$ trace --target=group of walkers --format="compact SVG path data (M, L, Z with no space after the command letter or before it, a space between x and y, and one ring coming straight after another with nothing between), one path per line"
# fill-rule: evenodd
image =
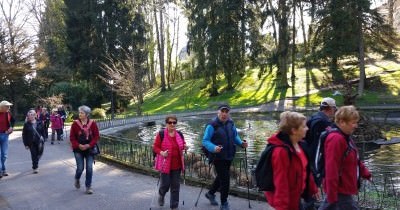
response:
M95 155L92 151L99 139L99 130L95 121L89 118L91 111L90 107L82 105L78 108L79 112L79 117L72 123L70 131L70 141L76 162L76 170L74 178L74 187L80 189L80 178L86 165L86 174L85 185L87 194L93 194L92 183L94 156ZM30 109L27 113L25 122L22 131L22 138L25 149L30 150L31 156L33 173L38 174L39 162L44 150L44 144L48 137L48 128L51 127L52 131L52 135L51 144L54 144L56 134L57 140L62 141L64 123L66 118L66 113L61 107L53 109L51 114L49 115L46 108L39 107L36 109ZM13 131L15 120L12 116L9 110L12 103L5 101L0 101L0 140L1 164L0 179L4 176L8 176L5 163L7 158L8 148L8 140L9 136Z
M320 104L320 110L308 119L301 113L290 111L281 113L277 132L267 139L267 143L275 145L271 155L271 163L273 171L273 190L264 192L267 201L275 210L304 210L317 209L316 202L320 203L318 210L359 210L358 204L353 198L358 192L360 178L371 179L371 174L359 158L359 154L351 135L357 127L360 117L359 113L354 106L343 106L337 109L335 100L331 98L324 98ZM230 105L220 105L217 116L206 125L202 143L203 147L208 153L207 157L217 173L215 179L205 196L209 201L211 205L220 206L220 210L229 210L228 196L230 184L230 167L236 152L236 146L246 149L249 144L241 139L233 122L229 115ZM185 170L184 163L184 153L187 147L183 136L175 128L178 121L176 116L170 115L165 120L167 127L156 134L153 149L156 154L155 168L161 172L161 181L158 191L158 204L163 207L165 194L171 189L170 208L173 210L178 208L179 200L179 181L181 172ZM328 132L323 148L324 152L324 174L322 178L318 176L314 163L320 140L320 136L324 131ZM220 191L220 203L216 200L216 191ZM326 196L321 196L320 190L321 186Z
M264 193L268 203L277 210L302 210L315 209L314 205L315 201L321 201L321 194L317 188L322 186L326 195L318 209L323 210L360 209L353 198L358 192L358 183L360 178L371 179L371 174L359 158L357 149L351 135L357 127L357 123L360 117L358 112L354 106L343 106L337 109L334 98L324 98L320 105L320 111L308 119L301 113L289 111L281 113L277 132L267 139L268 144L276 145L272 152L271 159L274 189ZM244 149L248 148L248 143L240 138L234 123L230 117L230 106L225 104L218 107L218 112L216 117L207 123L202 141L203 146L209 161L214 168L216 176L210 188L205 194L211 205L220 206L220 210L229 210L228 196L230 185L230 168L238 146ZM152 148L155 153L155 169L160 171L160 182L158 190L158 205L163 207L165 194L170 190L170 208L174 210L178 209L181 173L185 171L184 158L184 153L188 148L182 133L175 128L178 122L177 116L170 115L165 118L166 128L157 133ZM87 194L93 194L92 183L94 156L92 150L96 145L100 136L96 122L89 118L92 109L86 106L79 106L79 118L72 123L70 131L70 142L76 162L76 170L74 178L74 185L78 190L81 186L80 179L84 169L86 169L85 185ZM52 130L52 144L54 140L54 135L57 134L57 140L61 140L62 128L58 125L66 119L55 108L49 116L45 108L40 108L38 112L33 109L28 111L22 133L22 137L25 147L30 150L32 162L33 173L38 173L39 160L43 152L44 143L47 139L47 130L50 121ZM9 111L11 103L7 101L0 101L0 139L1 165L0 178L8 175L5 164L7 157L9 134L13 132L14 120ZM317 176L313 162L317 153L320 136L325 131L329 132L323 145L325 171L323 179ZM220 191L220 202L216 198L216 191Z

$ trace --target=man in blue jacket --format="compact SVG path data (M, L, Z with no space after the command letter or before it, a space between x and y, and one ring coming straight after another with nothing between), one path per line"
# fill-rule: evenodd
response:
M236 128L232 120L229 115L230 106L225 104L218 107L218 113L217 117L207 124L203 138L202 144L207 149L210 154L208 158L210 162L214 165L217 175L209 191L204 195L210 201L211 205L218 205L218 203L215 199L215 194L217 190L220 190L220 199L221 201L220 210L230 210L227 200L229 191L230 175L230 167L236 152L236 144L246 149L247 143L242 141L239 136Z

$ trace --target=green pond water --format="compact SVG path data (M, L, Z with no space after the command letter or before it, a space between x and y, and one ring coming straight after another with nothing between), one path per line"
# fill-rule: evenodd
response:
M240 137L249 143L248 156L251 159L258 159L258 155L265 147L267 138L276 132L279 115L279 113L260 114L250 113L232 113L231 117L234 121L237 128L238 128ZM395 144L378 147L371 147L368 145L358 145L363 159L371 167L387 171L393 171L400 174L400 144ZM187 117L182 119L178 119L177 129L182 131L185 137L190 152L200 152L202 138L206 123L217 115L199 115L197 116ZM162 128L165 127L164 120L155 121L155 125L151 126L142 125L133 127L119 132L115 135L121 136L128 139L137 140L148 144L152 144L156 133ZM386 131L383 132L389 137L400 136L400 124L385 125ZM238 150L238 156L243 155L243 150ZM250 164L255 162L253 160Z

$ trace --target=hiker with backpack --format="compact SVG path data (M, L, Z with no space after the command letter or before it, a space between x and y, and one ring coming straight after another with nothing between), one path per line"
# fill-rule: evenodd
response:
M311 171L309 159L305 150L306 144L303 139L308 129L306 125L306 117L300 113L287 111L280 114L279 130L269 138L267 148L271 147L270 154L269 163L265 162L264 164L269 164L273 172L268 175L268 171L265 171L264 179L267 180L269 179L271 183L267 183L266 188L263 189L268 203L277 210L294 210L303 209L301 202L301 198L307 199L311 197L319 199L320 195L317 187L314 181ZM256 185L260 185L258 181Z
M230 208L227 200L229 191L230 177L230 167L236 152L236 145L240 146L243 148L247 148L247 143L241 140L239 136L236 128L232 120L229 115L230 106L225 104L219 106L217 117L207 124L203 138L202 144L209 153L208 158L210 162L214 165L217 175L209 191L204 196L210 201L211 205L219 205L215 198L215 194L219 189L220 193L220 202L221 200L220 210L229 210Z
M352 197L358 193L360 178L371 179L371 174L364 164L360 161L357 148L351 136L351 135L357 127L358 120L360 119L359 113L354 106L344 106L339 108L335 114L335 123L331 128L327 128L328 131L334 129L334 131L329 132L323 144L324 176L323 183L323 187L326 197L318 210L358 210L359 208L357 203Z
M79 114L79 118L72 123L70 131L70 139L71 145L74 155L76 162L76 169L74 185L76 189L80 189L80 178L83 172L85 165L86 167L86 177L85 182L86 190L86 194L93 194L92 183L93 170L94 158L95 154L92 152L96 146L100 136L98 127L95 121L89 118L91 110L88 106L83 105L78 108Z
M157 133L153 145L153 150L156 154L155 161L155 169L160 171L160 184L158 192L158 202L159 206L164 206L164 198L166 193L170 190L170 206L171 210L177 210L179 203L180 181L181 173L185 171L184 162L184 150L186 150L186 143L183 136L181 132L176 130L176 126L178 121L177 117L174 115L168 115L165 120L167 127Z
M315 158L316 150L318 143L319 138L321 134L328 126L332 126L333 122L333 118L336 111L337 110L335 101L333 98L327 97L328 98L323 98L320 104L320 107L318 112L312 115L306 124L309 130L307 131L305 139L309 146L310 160L313 164ZM317 183L318 187L322 183Z
M30 150L31 156L33 173L36 174L38 173L38 169L40 157L42 156L44 147L44 125L41 121L36 119L37 115L34 109L32 109L28 111L26 118L27 119L23 126L22 135L23 143L26 149Z

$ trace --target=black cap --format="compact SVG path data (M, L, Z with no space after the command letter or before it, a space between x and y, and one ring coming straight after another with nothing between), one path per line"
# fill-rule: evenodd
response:
M226 104L223 104L219 106L218 109L219 110L227 109L228 111L232 108L230 106Z

